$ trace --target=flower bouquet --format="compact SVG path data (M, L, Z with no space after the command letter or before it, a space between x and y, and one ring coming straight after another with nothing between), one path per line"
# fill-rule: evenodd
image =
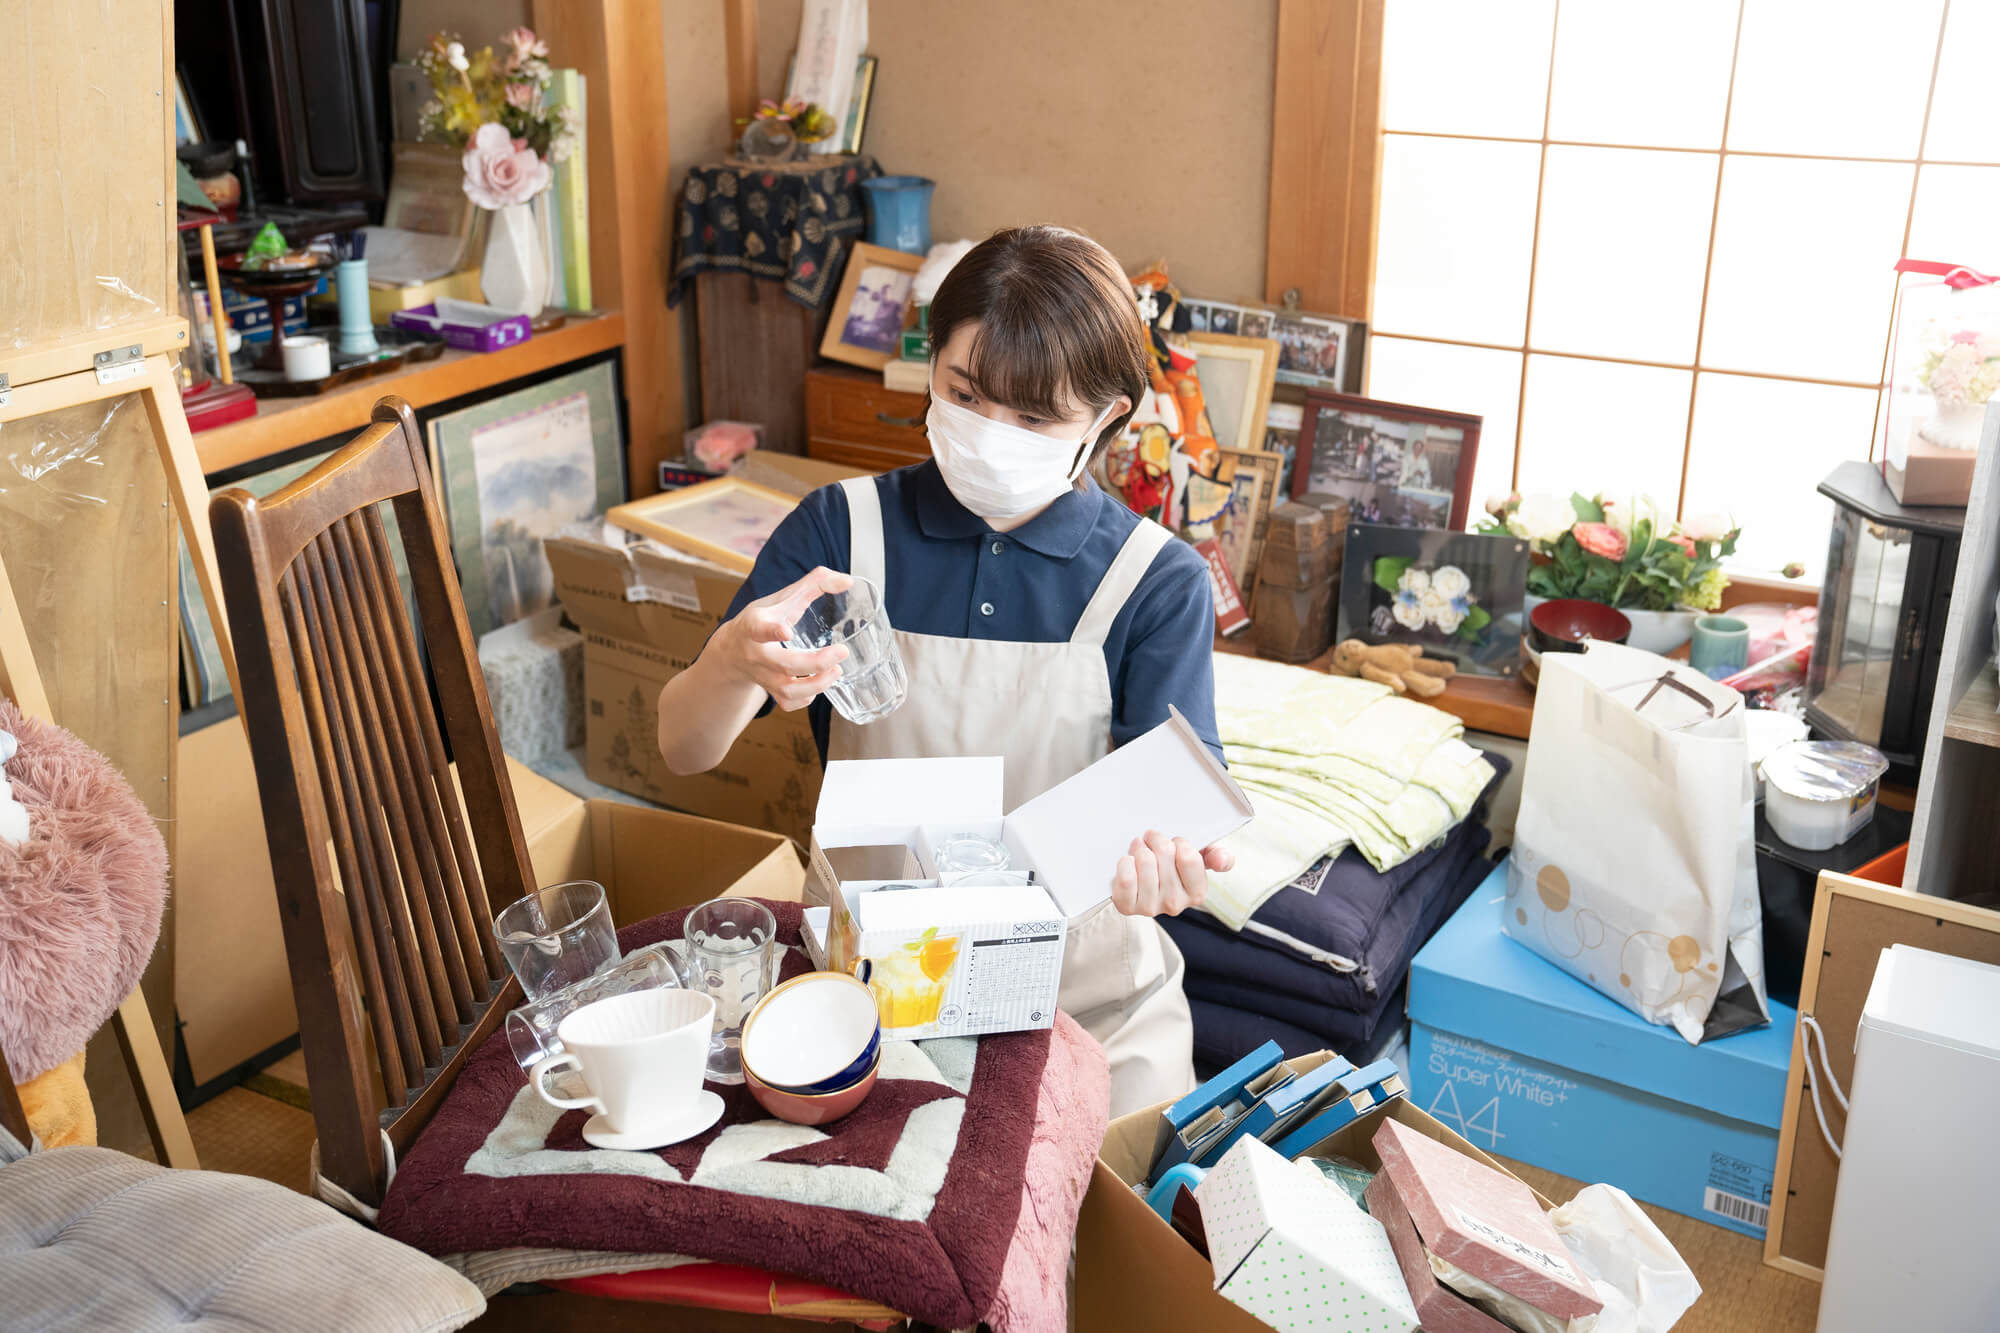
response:
M1414 557L1382 557L1375 560L1373 576L1376 586L1390 594L1391 602L1387 608L1377 608L1372 626L1378 634L1386 632L1390 621L1412 631L1435 629L1441 635L1475 641L1491 621L1491 614L1477 602L1470 578L1456 565L1443 565L1431 571L1416 567Z
M1926 350L1918 368L1917 381L1931 392L1936 404L1936 414L1917 428L1918 436L1940 447L1967 451L1976 450L1986 403L2000 385L2000 334L1972 329L1962 329L1936 339Z
M835 133L838 126L831 114L817 104L796 98L788 98L782 103L763 98L755 115L737 118L737 124L745 128L737 146L740 155L749 161L778 162L794 160L803 156L806 145L824 141Z
M1565 500L1551 494L1513 495L1488 502L1489 519L1477 530L1488 535L1508 534L1529 540L1533 558L1526 589L1532 600L1571 598L1598 602L1625 611L1633 624L1632 645L1665 654L1690 638L1695 614L1718 609L1729 581L1721 562L1734 552L1740 529L1728 515L1707 515L1679 523L1668 520L1650 496L1622 501L1576 494Z
M423 138L463 148L464 192L474 204L492 213L482 270L482 290L488 304L511 313L536 315L546 302L550 283L547 241L530 205L551 183L551 165L565 160L576 146L576 110L551 104L547 93L553 78L548 47L527 27L508 31L498 54L491 46L470 53L454 34L439 32L415 61L430 79L434 96L421 113L420 128Z

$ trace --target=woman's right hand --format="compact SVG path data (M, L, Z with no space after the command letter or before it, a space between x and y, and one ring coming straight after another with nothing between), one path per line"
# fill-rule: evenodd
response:
M845 592L852 584L852 575L818 566L789 587L745 606L718 634L722 663L734 674L764 690L780 710L793 711L804 707L837 680L848 650L843 644L817 650L795 650L784 647L798 617L821 594Z

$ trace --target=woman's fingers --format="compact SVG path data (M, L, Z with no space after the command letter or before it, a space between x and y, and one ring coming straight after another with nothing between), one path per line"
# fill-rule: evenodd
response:
M1202 852L1185 839L1177 837L1172 840L1174 861L1181 901L1170 909L1168 914L1176 915L1185 908L1199 906L1205 900L1207 889L1206 869Z
M798 618L815 599L823 594L845 592L854 582L851 575L820 566L784 589L752 604L743 611L747 631L752 641L781 643L788 639Z
M1233 853L1219 846L1212 846L1202 852L1202 859L1206 870L1218 873L1225 873L1233 869L1236 861Z
M1128 915L1150 916L1157 914L1160 895L1160 865L1158 856L1145 839L1134 839L1125 858L1121 858L1119 877L1114 880L1114 902L1120 911ZM1124 869L1129 862L1132 872L1129 891L1121 900L1115 891L1124 877Z

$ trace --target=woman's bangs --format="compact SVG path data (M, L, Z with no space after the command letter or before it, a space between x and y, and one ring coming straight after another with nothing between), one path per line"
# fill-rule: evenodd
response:
M989 310L980 321L971 349L967 370L975 393L982 399L1028 414L1061 421L1074 413L1066 369L1069 350L1050 340L1043 326L1007 301Z

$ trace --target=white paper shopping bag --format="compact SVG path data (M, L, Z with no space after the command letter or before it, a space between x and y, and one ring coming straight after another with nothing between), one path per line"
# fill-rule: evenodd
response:
M1515 938L1655 1024L1671 1025L1692 1043L1768 1021L1754 843L1754 786L1748 769L1742 696L1680 663L1620 645L1596 644L1585 654L1545 654L1542 663L1507 891L1506 928Z

